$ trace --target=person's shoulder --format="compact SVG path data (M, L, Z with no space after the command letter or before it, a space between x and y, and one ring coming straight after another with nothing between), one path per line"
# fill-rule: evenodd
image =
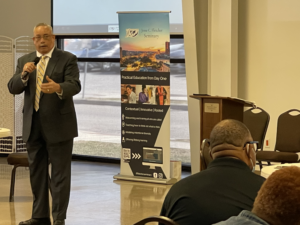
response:
M24 60L29 61L27 60L33 58L33 60L36 56L36 52L35 51L27 54L26 54L19 58L20 61Z
M247 210L243 210L240 214L236 216L232 216L225 221L222 221L211 225L239 225L241 224L246 225L267 225L268 223L263 220L255 215L251 212Z
M258 188L259 189L266 179L263 177L250 171L248 173L248 171L243 173L239 173L238 178L239 181L244 181L244 183L240 185L246 185L250 183L252 184L251 187L253 190Z
M180 180L176 183L173 185L171 189L183 191L187 188L188 189L192 186L198 185L196 184L201 180L201 176L203 176L203 172L199 172L195 174L194 174Z
M254 179L258 182L259 182L263 183L266 179L263 177L257 174L252 172L251 174L253 178Z
M248 221L243 218L239 218L238 216L233 216L228 219L224 221L221 221L217 223L211 224L214 225L235 225L242 224L247 225L254 224L250 221Z

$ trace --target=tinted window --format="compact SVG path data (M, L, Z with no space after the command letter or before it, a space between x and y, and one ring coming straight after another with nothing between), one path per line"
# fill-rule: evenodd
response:
M64 44L64 50L68 51L81 58L120 58L120 50L119 39L65 39ZM185 57L184 44L183 39L171 39L170 44L170 50L171 58L184 59Z

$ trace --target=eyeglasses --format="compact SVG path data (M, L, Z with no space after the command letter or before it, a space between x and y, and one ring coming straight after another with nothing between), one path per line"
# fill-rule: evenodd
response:
M257 141L248 141L250 142L246 142L244 145L245 148L247 144L249 144L253 146L255 152L256 152L258 147L257 147L259 142Z
M35 41L39 41L43 38L45 40L50 40L50 38L54 35L43 35L42 37L40 36L33 37L34 42Z

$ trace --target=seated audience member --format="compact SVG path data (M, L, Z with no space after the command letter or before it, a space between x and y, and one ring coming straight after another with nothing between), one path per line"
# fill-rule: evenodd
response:
M193 225L197 224L206 225L210 225L227 219L232 216L238 215L242 210L251 210L257 193L265 179L251 171L255 168L255 156L254 145L249 143L253 141L249 129L242 123L235 120L223 120L214 127L210 135L210 149L213 160L209 165L207 169L198 173L181 180L172 186L166 197L161 211L161 215L171 218L180 225Z
M275 172L266 180L259 191L254 203L254 206L251 212L246 210L242 211L238 216L234 216L225 221L217 223L219 225L270 225L300 225L300 168L294 166L286 167Z

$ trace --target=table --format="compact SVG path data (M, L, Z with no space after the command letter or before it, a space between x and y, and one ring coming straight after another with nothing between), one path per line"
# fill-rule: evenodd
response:
M4 137L8 137L11 136L11 133L9 129L5 128L0 128L0 153L7 153L5 154L12 152L12 140L10 139L8 140Z
M265 178L268 178L271 174L277 170L282 168L284 167L295 166L300 167L300 163L287 163L285 164L280 164L269 166L265 166L261 171L261 176Z
M5 128L0 128L0 138L10 136L11 134L10 130Z

